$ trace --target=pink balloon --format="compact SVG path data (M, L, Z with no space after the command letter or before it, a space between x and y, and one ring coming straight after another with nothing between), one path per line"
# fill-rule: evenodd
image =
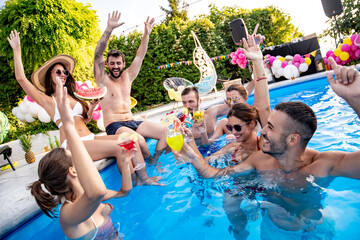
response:
M351 51L347 52L349 53L349 59L352 58L352 57L354 54L355 53Z
M324 59L324 64L327 65L328 63L328 59L329 58L325 57L324 57L323 61Z
M246 64L241 64L238 66L244 69L246 68Z
M231 58L234 58L235 54L235 52L232 52L230 55Z
M240 53L242 53L242 51L239 47L235 52L236 56L237 55Z
M294 64L295 66L295 64L297 61L296 62L294 58L291 62L293 66Z
M359 48L354 44L353 43L350 47L350 50L354 52Z
M333 51L329 50L328 52L327 50L326 57L330 57L331 55L332 53L333 55Z
M287 61L283 61L281 64L281 67L284 68L288 65L288 62Z
M31 102L34 102L34 100L30 97L27 95L26 96L27 100Z
M295 68L299 68L300 64L299 62L295 62L294 65L295 66L297 67Z
M269 58L269 60L271 67L273 63L276 59L276 57L272 56Z
M237 63L235 59L232 59L231 62L233 65L236 65Z
M340 57L337 57L333 59L335 60L337 64L340 64L341 62Z
M93 120L97 121L98 120L100 119L101 115L99 111L94 111L92 116Z
M295 53L293 61L294 60L296 62L300 62L301 56L302 55L296 54Z
M81 91L88 89L87 85L85 84L87 86L82 86L84 85L80 86L79 90L80 88L80 92Z
M303 63L305 63L305 58L301 58L300 60L300 64Z
M336 57L334 53L333 53L329 56L332 57L334 60Z
M344 65L348 62L345 61L341 61L341 65Z
M348 44L344 44L341 46L341 50L344 52L349 52L350 50L350 46Z
M356 50L354 56L355 54L356 59L358 59L360 55L360 49Z
M352 42L353 44L355 40L355 38L356 38L358 34L355 34L350 37L350 38Z
M236 61L238 58L238 57L239 56L235 55L231 58Z
M238 58L242 58L240 59L245 58L246 58L245 54L244 53L240 53L239 55L238 53Z

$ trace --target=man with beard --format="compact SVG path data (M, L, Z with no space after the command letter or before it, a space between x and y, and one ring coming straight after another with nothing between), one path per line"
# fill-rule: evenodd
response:
M243 162L237 165L220 169L210 166L196 150L192 142L184 143L184 149L177 157L182 156L186 159L191 159L194 167L204 178L213 178L225 175L240 176L255 172L265 187L266 197L262 204L264 211L261 232L262 239L271 239L274 232L286 238L295 237L318 236L323 239L321 234L327 234L327 239L331 238L333 229L329 220L324 213L322 202L323 198L322 189L327 187L337 176L360 179L360 151L350 153L346 152L334 151L321 152L306 148L317 127L316 116L310 107L300 102L286 102L276 105L274 109L270 114L269 95L265 72L262 62L262 54L259 48L255 43L253 37L249 37L249 44L243 38L246 57L253 61L255 77L255 102L258 102L257 106L265 106L260 111L261 118L267 122L261 131L263 141L262 150L255 152ZM336 82L331 72L327 72L327 78L334 92L345 100L360 117L360 74L356 69L340 66L331 58L328 59L335 74Z
M112 32L116 28L124 24L123 22L119 22L121 13L115 10L108 18L107 27L96 47L94 61L94 74L97 85L101 87L107 87L107 93L101 102L107 134L112 135L118 134L124 131L134 132L135 131L144 137L154 138L158 140L155 153L152 159L155 162L167 146L166 139L166 129L158 124L148 121L135 121L130 106L130 97L131 85L136 78L139 72L146 53L150 34L154 25L154 17L150 21L148 17L145 23L144 34L140 45L137 51L135 58L129 67L125 70L125 56L120 50L112 50L108 52L106 63L110 74L105 73L105 60L103 55ZM143 137L139 139L142 150L145 158L151 157Z

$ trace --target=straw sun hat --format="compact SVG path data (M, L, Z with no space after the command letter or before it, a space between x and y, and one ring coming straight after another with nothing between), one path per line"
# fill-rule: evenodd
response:
M68 55L62 54L63 55L58 55L47 61L32 74L31 79L35 86L40 90L44 92L45 92L45 76L47 71L53 64L58 63L59 63L63 64L70 74L72 74L74 70L76 64L76 60L72 57Z

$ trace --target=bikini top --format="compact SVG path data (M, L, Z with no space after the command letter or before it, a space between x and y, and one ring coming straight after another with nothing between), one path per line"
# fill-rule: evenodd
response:
M119 234L118 233L114 226L114 225L110 216L113 210L113 205L109 203L104 203L111 208L108 216L106 217L107 221L105 223L98 227L97 226L92 216L90 217L95 227L95 228L91 230L87 233L80 237L75 239L66 238L66 239L71 240L101 240L114 239L118 239ZM66 199L65 198L65 202L72 203L72 202Z
M241 145L239 145L235 150L232 156L232 161L236 163L240 162L238 161L240 160L238 160L236 155L239 150ZM259 137L257 137L257 150L260 150L260 145L259 141L260 141ZM240 158L242 162L244 157L246 159L248 156L249 155L245 154L247 156L244 156L240 157Z
M73 117L78 116L82 118L83 118L82 113L83 115L83 109L81 104L79 103L81 102L76 102L75 106L74 107L71 112L71 113ZM61 120L59 111L57 107L57 103L53 95L52 94L53 101L54 99L55 107L55 112L53 121L54 121L56 125L56 123L60 118ZM59 130L62 125L63 125L61 121L58 126Z

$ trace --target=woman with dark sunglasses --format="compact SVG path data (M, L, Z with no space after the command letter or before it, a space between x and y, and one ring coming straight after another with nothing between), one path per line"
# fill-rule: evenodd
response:
M258 125L260 124L260 120L259 113L256 107L254 107L246 103L237 103L232 106L227 116L229 122L225 125L227 130L235 136L236 142L233 142L227 145L217 152L208 157L207 160L211 161L215 159L219 156L230 153L232 156L232 162L237 163L244 161L249 155L258 150L260 150L259 138L257 134Z
M91 120L92 112L96 104L89 108L86 102L78 99L74 95L76 88L75 80L72 76L76 63L73 57L66 55L58 55L46 62L33 73L31 77L33 84L26 78L21 57L21 50L19 33L15 30L11 32L8 40L13 50L14 56L15 77L25 92L36 102L43 107L58 127L60 131L60 140L63 148L67 148L66 144L67 142L65 133L57 105L55 91L57 78L61 84L66 87L71 109L71 113L74 119L75 127L89 154L94 161L110 157L116 157L118 167L120 172L126 171L119 162L123 156L123 152L117 144L117 135L110 136L106 135L100 136L96 136L90 132L85 123L87 123ZM145 168L139 169L134 175L133 165L137 165L136 161L133 159L131 166L132 175L138 184L158 184L156 180L149 178ZM140 164L145 162L143 156L139 150L135 155ZM140 149L137 142L137 149Z

